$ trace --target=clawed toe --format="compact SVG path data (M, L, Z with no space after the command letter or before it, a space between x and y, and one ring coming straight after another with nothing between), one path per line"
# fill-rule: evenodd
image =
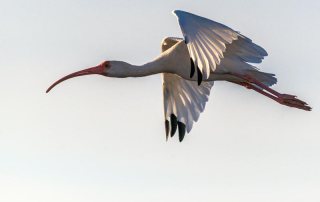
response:
M286 94L281 94L280 99L288 101L299 104L306 105L307 105L307 103L297 98L297 96Z
M301 109L308 111L311 111L312 108L306 103L296 98L285 98L281 97L280 99L280 103L287 106L292 107L293 107Z

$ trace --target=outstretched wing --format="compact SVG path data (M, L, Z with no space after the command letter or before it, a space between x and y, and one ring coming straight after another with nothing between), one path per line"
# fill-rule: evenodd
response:
M204 111L206 103L210 94L210 91L213 85L213 82L203 82L200 86L194 81L185 80L177 75L168 73L163 73L163 89L164 109L166 132L167 139L170 133L171 137L175 134L178 128L179 134L179 141L182 141L186 132L188 133L192 130L193 123L197 121L200 115L200 113ZM182 40L182 39L170 37L163 40L162 45L162 52L166 51L176 43Z
M195 65L199 68L203 75L203 79L207 79L211 72L215 71L218 66L225 56L225 52L229 53L228 44L234 44L232 43L240 38L243 44L237 43L236 47L240 45L238 49L233 51L231 50L234 55L240 57L248 53L258 57L258 58L262 58L267 55L266 51L258 45L254 44L251 40L230 28L224 25L219 23L184 11L177 10L173 12L176 15L184 37L184 39L187 45L189 53ZM252 55L246 55L241 59L245 62L252 62L249 60L253 60ZM235 47L230 46L231 49Z
M210 94L211 87L213 86L213 82L203 82L199 87L197 83L198 82L186 80L174 74L164 73L163 76L163 87L164 109L165 118L166 134L168 138L170 132L172 138L178 127L179 133L179 140L182 141L186 132L188 133L192 130L193 123L197 121L200 115L200 113L204 111L206 103Z

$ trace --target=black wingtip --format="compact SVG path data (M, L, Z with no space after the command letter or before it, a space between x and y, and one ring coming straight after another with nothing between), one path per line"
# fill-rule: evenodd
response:
M177 121L178 123L177 118L174 114L171 114L170 118L171 120L170 119L171 125L171 137L173 137L177 129L177 123L178 125Z
M167 120L165 120L165 124L166 138L166 142L168 140L169 132L169 121Z
M194 75L195 71L195 66L194 62L192 58L190 58L191 68L190 77L191 79Z
M198 66L197 69L197 75L198 81L198 85L200 85L202 81L202 77L203 77L200 69L199 68Z
M189 41L187 37L185 35L184 43L187 44L188 44Z
M180 122L178 122L179 137L179 141L182 142L184 138L186 130L186 127L184 123Z

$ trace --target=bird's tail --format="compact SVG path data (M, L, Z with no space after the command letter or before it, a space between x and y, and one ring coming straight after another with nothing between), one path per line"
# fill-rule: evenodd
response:
M255 70L249 70L246 74L256 79L262 83L268 86L271 86L277 83L277 77L276 79L275 74L267 73Z

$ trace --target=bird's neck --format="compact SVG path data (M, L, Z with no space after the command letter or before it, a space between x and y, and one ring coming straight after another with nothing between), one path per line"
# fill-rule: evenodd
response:
M190 65L190 58L187 47L183 41L181 41L169 49L164 52L161 53L160 56L155 59L154 60L143 65L135 65L127 64L128 66L126 69L127 73L126 76L131 77L140 77L161 73L172 73L181 75L181 70L183 70ZM186 77L187 78L189 78L189 74L188 72Z
M129 64L127 70L128 68L128 72L127 76L130 77L142 77L156 74L161 73L167 72L168 66L166 60L166 59L161 56L152 61L142 65L133 65Z

